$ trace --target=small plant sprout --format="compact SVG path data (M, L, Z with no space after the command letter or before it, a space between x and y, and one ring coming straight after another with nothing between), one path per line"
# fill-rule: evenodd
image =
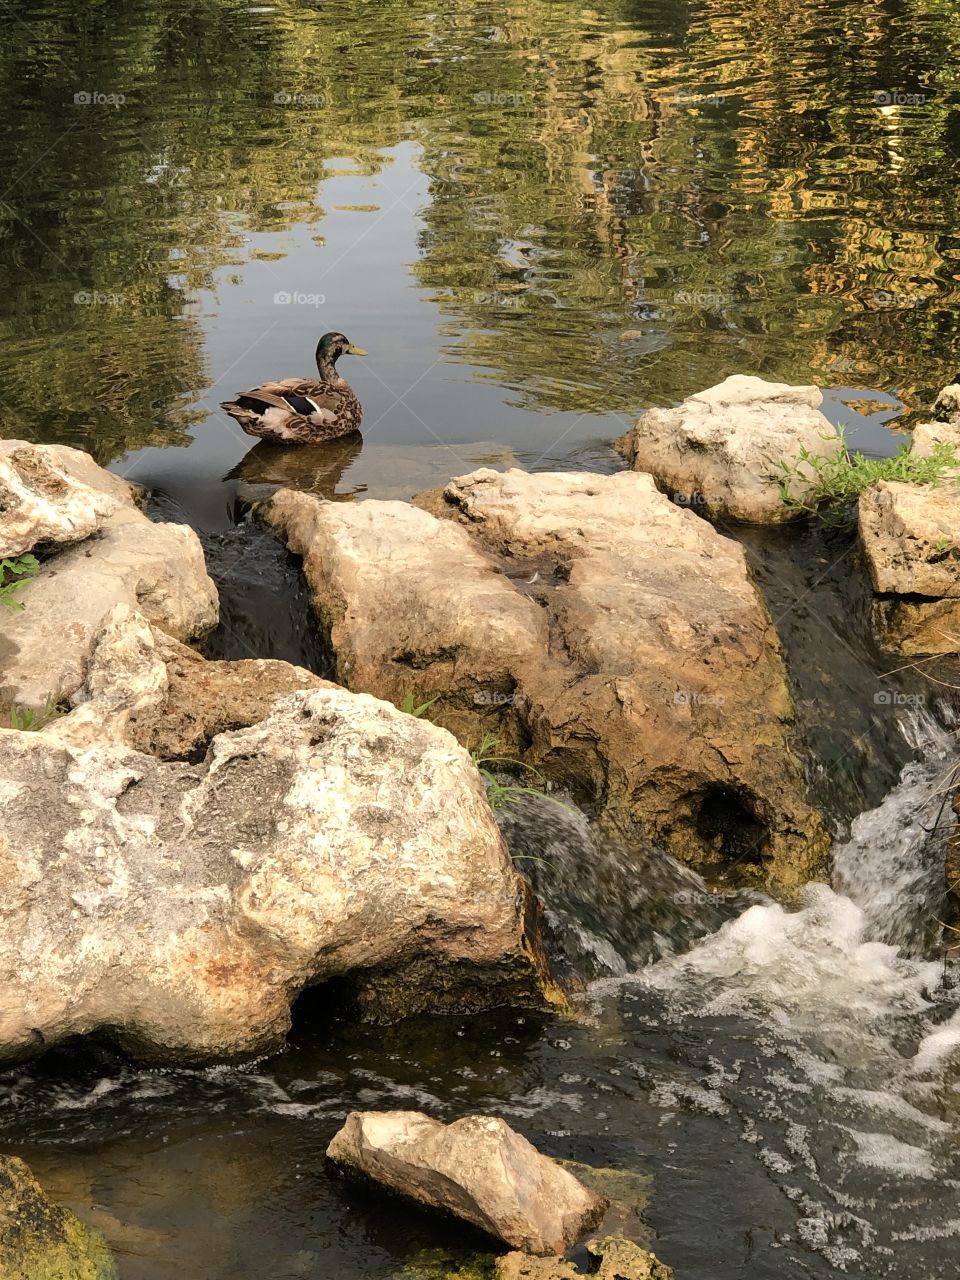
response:
M869 458L858 452L850 454L845 448L837 454L817 454L804 447L795 460L781 460L779 486L782 500L786 505L809 512L831 523L843 523L850 518L850 505L871 485L881 480L933 485L950 478L950 473L960 467L960 461L951 445L937 444L929 456L914 455L907 444L893 457Z
M36 732L41 730L53 721L67 714L70 708L60 696L52 693L47 696L43 708L19 707L14 706L10 713L10 728L22 732Z
M535 787L503 782L500 776L504 766L514 766L537 778L542 777L534 768L520 761L501 755L499 750L500 742L496 735L484 733L479 746L470 751L470 755L484 782L490 807L496 812L511 804L515 804L524 796L544 797L543 790Z
M437 695L420 704L416 704L413 692L408 692L405 696L399 708L403 712L416 718L423 718L426 712L438 699L440 695Z
M40 562L34 555L27 553L19 556L0 560L0 603L15 610L22 610L24 605L12 597L25 581L35 576L40 571Z

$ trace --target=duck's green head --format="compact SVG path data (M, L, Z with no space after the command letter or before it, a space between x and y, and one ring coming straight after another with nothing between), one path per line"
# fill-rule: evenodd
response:
M361 348L355 346L340 332L330 332L323 335L318 344L316 354L318 368L322 371L335 365L340 356L347 354L359 356L364 356L368 353Z

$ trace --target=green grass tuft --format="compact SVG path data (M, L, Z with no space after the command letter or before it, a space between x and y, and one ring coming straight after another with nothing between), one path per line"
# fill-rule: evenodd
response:
M846 449L836 455L816 454L804 447L795 461L780 461L780 495L785 504L833 523L845 522L852 517L850 506L870 486L880 480L932 485L946 479L952 468L960 468L960 461L952 445L938 444L929 457L912 454L909 445L904 445L896 456L884 458L869 458L858 452L850 454ZM812 479L800 465L805 464L813 473Z

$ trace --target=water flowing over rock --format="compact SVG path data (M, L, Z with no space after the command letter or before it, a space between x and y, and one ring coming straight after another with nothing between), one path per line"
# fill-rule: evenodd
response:
M171 685L162 645L144 619L120 609L104 629L81 705L36 734L0 729L0 792L5 802L0 828L0 1055L26 1056L75 1035L102 1031L145 1058L201 1060L232 1057L276 1047L290 1026L290 1004L305 987L348 974L369 1012L465 1011L502 1003L543 1004L545 986L534 923L525 921L527 890L511 865L476 770L465 751L443 730L376 700L329 686L282 696L259 724L214 736L201 763L158 759L128 746L152 708L161 707Z
M819 818L805 802L801 769L790 748L792 709L775 629L751 580L739 545L664 497L647 474L497 473L483 468L417 500L423 511L394 502L334 503L283 490L262 511L304 562L304 570L335 651L337 677L349 687L401 702L408 693L418 702L434 698L428 714L471 746L495 732L504 751L629 821L638 821L677 858L704 865L733 864L787 885L808 877L826 846Z
M896 481L880 481L860 496L858 513L860 537L875 596L872 616L879 641L886 649L906 655L960 653L960 484L949 480L937 486L912 484Z
M0 536L23 551L60 542L72 543L43 561L40 573L20 586L15 597L23 610L0 610L0 708L43 708L49 701L67 699L83 685L94 641L110 611L121 602L138 609L149 621L180 641L200 636L217 624L218 595L205 567L202 549L196 534L187 526L152 522L135 507L129 485L98 467L87 455L71 449L23 445L7 441L7 453L0 453L0 467L17 465L22 485L13 498L0 495ZM25 477L35 483L28 493Z
M0 558L17 556L40 545L72 543L89 537L100 529L107 518L120 508L134 505L134 492L129 484L101 468L85 453L65 446L36 444L15 440L2 440L0 444Z
M690 504L709 516L753 523L782 523L803 514L797 507L786 505L780 491L781 461L797 464L799 474L790 481L793 497L802 498L816 475L811 466L798 460L803 449L814 455L833 456L843 452L842 439L820 411L823 396L816 386L793 386L742 375L732 375L716 386L693 395L673 409L649 409L615 445L635 470L650 473L679 502Z
M106 1245L99 1233L83 1224L72 1212L50 1200L22 1161L12 1156L0 1156L0 1276L7 1280L117 1280L118 1271Z
M497 1117L470 1115L446 1126L418 1111L383 1112L352 1112L327 1149L328 1158L401 1194L460 1217L517 1249L537 1255L561 1254L601 1220L607 1201L582 1185L574 1176L544 1155Z

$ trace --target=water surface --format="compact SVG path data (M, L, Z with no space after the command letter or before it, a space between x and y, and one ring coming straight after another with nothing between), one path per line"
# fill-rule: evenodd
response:
M672 403L735 372L824 387L827 413L868 453L892 453L939 387L955 378L958 151L957 4L935 0L902 3L554 2L343 0L338 4L29 0L3 7L0 90L8 127L0 144L0 433L76 445L151 489L151 512L198 528L225 604L213 656L280 656L324 669L294 562L243 518L249 503L283 483L346 500L409 495L478 465L609 470L620 464L608 445L645 406ZM539 876L558 947L596 981L577 1021L431 1019L386 1032L329 1023L322 1001L304 1009L288 1053L241 1071L138 1071L98 1047L6 1072L0 1080L0 1136L82 1213L101 1224L118 1251L124 1279L395 1276L470 1251L462 1232L342 1185L323 1168L323 1147L350 1106L421 1106L446 1119L476 1109L500 1112L550 1153L655 1178L648 1216L658 1251L683 1280L849 1275L944 1278L958 1271L953 994L931 953L925 857L947 759L945 693L874 649L854 540L845 533L728 531L743 540L784 642L812 789L841 842L837 896L822 890L785 922L776 905L717 898L661 861L638 882L636 850L598 849L590 878L575 874L584 836L558 835L549 874ZM216 405L260 379L308 372L317 335L335 327L372 352L344 368L366 405L365 441L305 455L256 448ZM850 819L883 804L848 846ZM914 912L888 917L904 895Z

